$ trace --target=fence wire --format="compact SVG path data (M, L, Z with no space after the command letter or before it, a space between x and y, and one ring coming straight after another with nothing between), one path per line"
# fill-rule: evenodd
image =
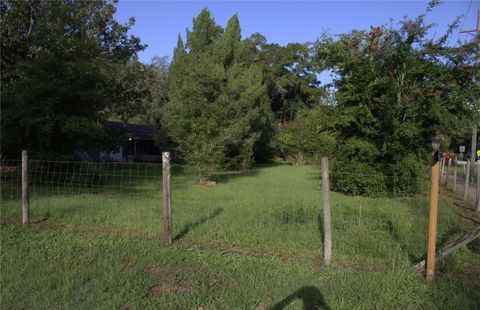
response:
M30 160L28 166L29 191L31 216L33 222L45 221L56 222L64 224L91 226L100 226L113 228L159 232L161 228L162 164L97 162L83 162L36 160ZM3 160L1 164L1 183L2 210L4 215L18 216L18 212L21 198L21 160Z
M209 188L199 184L196 177L182 172L178 166L171 168L173 235L175 241L239 252L259 255L288 256L317 259L322 256L323 228L321 170L316 168L311 180L302 175L298 178L280 179L274 168L255 168L244 173L222 173L214 177L219 185ZM29 170L31 222L49 222L91 229L101 228L104 233L147 236L154 234L160 242L162 233L162 165L142 163L80 162L29 160ZM330 171L333 239L333 261L373 263L380 261L389 266L405 265L421 259L424 254L427 234L429 177L413 178L372 174L360 174ZM0 167L1 177L2 217L20 218L21 192L21 160L3 160ZM462 230L455 219L451 205L447 199L441 199L439 211L439 243L448 241ZM365 191L372 183L376 191Z

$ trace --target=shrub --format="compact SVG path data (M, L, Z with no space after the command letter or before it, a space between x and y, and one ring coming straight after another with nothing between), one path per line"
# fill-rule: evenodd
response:
M336 164L337 168L331 175L332 189L336 191L351 195L356 195L381 196L385 195L387 191L386 180L384 175L368 164L354 160L347 160Z
M388 173L392 176L388 182L392 192L394 193L413 194L418 192L423 189L422 187L423 183L421 178L426 177L423 174L423 164L416 155L412 154L408 154L398 159L390 168Z
M319 156L331 154L336 144L336 136L334 132L329 110L325 107L320 107L309 111L301 113L292 121L287 123L281 124L277 135L277 139L282 155L294 165L301 165L310 162L319 162Z

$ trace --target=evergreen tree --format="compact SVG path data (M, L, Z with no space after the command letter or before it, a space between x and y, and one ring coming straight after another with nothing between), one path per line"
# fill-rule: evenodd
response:
M182 156L190 167L199 175L201 182L205 181L215 171L224 167L246 168L251 165L255 150L270 125L270 120L261 69L256 65L243 62L242 57L244 49L240 34L240 26L236 14L230 19L225 31L216 25L208 10L204 9L194 21L192 31L187 33L186 50L180 38L176 49L170 71L170 89L169 100L164 109L162 114L172 136L177 143Z

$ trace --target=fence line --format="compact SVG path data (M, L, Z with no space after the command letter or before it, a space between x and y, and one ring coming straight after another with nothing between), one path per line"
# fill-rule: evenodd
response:
M155 233L160 239L168 234L161 229L165 220L162 215L162 185L163 167L158 163L128 163L80 162L31 160L29 165L31 178L30 183L32 220L37 221L46 218L71 225L88 225L121 230L134 230L140 233ZM172 177L172 192L175 198L172 210L175 225L170 231L171 240L181 239L185 235L193 239L211 242L228 242L245 246L262 244L270 249L300 253L323 253L323 239L319 230L323 223L320 178L314 190L318 192L318 200L263 202L262 208L246 208L242 203L250 193L243 197L227 197L221 189L227 186L220 181L218 186L211 189L203 189L191 179L191 184L185 187L185 178L174 173ZM372 195L367 192L355 196L339 195L343 191L334 188L334 182L350 176L361 183L369 181L375 175L347 173L331 170L331 186L333 192L331 198L331 218L333 246L332 263L340 256L355 257L373 257L381 260L388 256L388 247L404 247L416 253L423 253L423 245L426 240L417 240L413 232L426 231L425 215L427 199L424 193L398 187L397 191L381 190ZM5 211L18 214L19 209L21 176L20 161L4 161L0 165L0 177L2 184L2 198ZM391 185L393 180L404 180L413 184L425 182L428 178L414 177L383 176ZM398 245L396 239L402 233L406 245ZM389 212L404 220L400 223ZM255 191L261 194L262 188L257 185ZM244 193L227 191L228 195ZM386 200L394 195L395 200ZM201 227L194 233L188 232ZM216 221L220 214L222 221ZM454 223L448 224L444 227L451 227Z

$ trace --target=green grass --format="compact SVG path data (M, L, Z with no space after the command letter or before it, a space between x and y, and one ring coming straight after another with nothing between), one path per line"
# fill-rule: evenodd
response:
M176 240L172 246L162 246L161 177L141 180L129 185L134 188L130 191L120 187L107 191L99 191L62 188L62 192L50 187L33 187L31 198L32 226L25 228L20 226L20 203L10 189L2 187L1 230L1 308L63 308L198 309L252 309L261 304L269 307L301 309L316 305L334 309L411 308L473 309L480 307L479 279L480 269L480 255L477 248L463 248L439 265L437 281L429 285L409 267L425 252L428 202L424 196L397 199L352 197L332 193L333 251L333 265L327 268L321 267L322 247L321 225L322 204L320 170L314 167L294 167L285 165L259 166L247 173L226 173L218 175L216 188L198 186L194 177L175 170L172 176L173 230ZM440 199L438 242L440 247L460 235L468 228L455 213L449 199Z

